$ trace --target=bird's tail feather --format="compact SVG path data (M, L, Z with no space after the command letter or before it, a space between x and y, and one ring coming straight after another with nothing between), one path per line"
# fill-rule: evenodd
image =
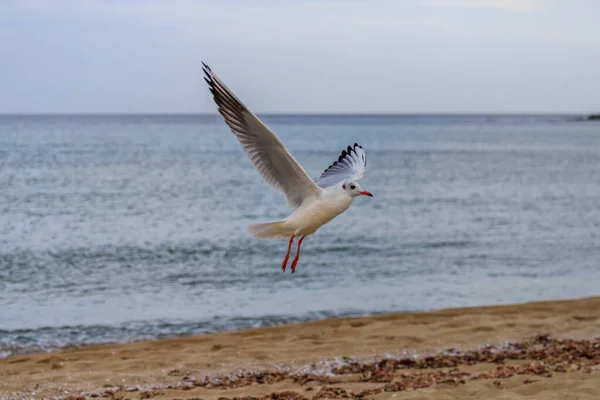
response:
M250 233L256 238L288 238L294 234L287 228L284 220L280 221L257 224L250 224L248 228Z

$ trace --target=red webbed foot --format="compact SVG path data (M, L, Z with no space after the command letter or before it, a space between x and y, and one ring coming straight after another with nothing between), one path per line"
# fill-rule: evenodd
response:
M291 272L293 273L295 272L300 255L301 245L305 237L304 236L299 240L298 245L298 249L296 255L293 260L291 266Z
M289 260L291 249L295 236L293 234L289 241L288 249L283 261L282 266L282 272L285 272L288 260Z

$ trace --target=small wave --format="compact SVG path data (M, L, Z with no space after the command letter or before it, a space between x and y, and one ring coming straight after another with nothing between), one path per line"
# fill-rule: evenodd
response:
M117 344L143 340L150 340L174 337L181 337L254 328L268 327L338 317L343 317L373 315L378 313L368 313L362 310L350 309L336 312L328 311L312 312L301 315L267 315L255 317L237 317L229 318L215 317L209 320L193 322L159 321L136 321L113 326L109 325L86 325L51 327L43 327L34 329L0 330L0 358L12 355L56 351L90 345L105 344Z
M433 249L442 248L457 248L469 246L473 243L469 241L440 241L438 242L423 243L422 246L424 248L429 248Z

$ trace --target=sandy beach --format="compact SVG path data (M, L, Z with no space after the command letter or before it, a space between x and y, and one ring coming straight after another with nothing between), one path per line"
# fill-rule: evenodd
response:
M600 397L600 340L600 297L583 299L443 310L434 312L389 314L359 318L332 319L300 324L190 337L71 349L53 353L18 355L0 359L0 398L60 397L67 398L163 399L292 398L503 399L596 399Z

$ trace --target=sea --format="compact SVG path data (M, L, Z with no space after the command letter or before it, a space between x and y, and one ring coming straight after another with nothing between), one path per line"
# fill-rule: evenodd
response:
M281 272L281 263L287 249L286 240L256 240L247 232L247 224L283 219L289 212L284 196L264 183L219 115L99 115L11 116L0 116L0 356L101 344L201 334L337 317L510 303L600 295L600 124L566 115L266 115L260 117L281 139L309 174L316 178L349 144L360 143L367 153L367 172L360 185L375 196L356 198L350 209L304 241L297 273Z

